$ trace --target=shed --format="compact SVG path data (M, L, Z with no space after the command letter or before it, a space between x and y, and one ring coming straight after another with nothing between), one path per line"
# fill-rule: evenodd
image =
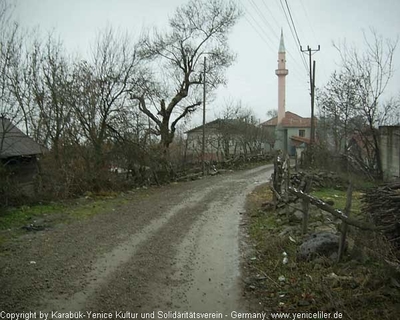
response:
M12 123L9 119L0 116L0 159L4 159L16 157L26 157L35 156L43 153L43 148L31 138L25 134Z
M42 154L45 149L15 126L9 119L0 116L0 163L5 170L1 174L4 176L0 179L5 179L11 183L14 187L18 185L18 191L28 196L34 192L34 187L33 185L34 179L38 172L37 159L38 161L38 155Z

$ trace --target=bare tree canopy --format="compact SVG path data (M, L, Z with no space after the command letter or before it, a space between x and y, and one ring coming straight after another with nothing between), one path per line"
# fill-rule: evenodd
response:
M354 47L347 46L345 42L335 46L341 57L341 70L333 74L325 88L319 91L319 100L321 115L330 123L334 138L336 152L343 148L346 153L348 140L351 136L361 144L359 155L360 160L366 163L369 168L381 176L382 170L379 141L379 133L378 126L386 124L393 124L391 120L395 119L398 112L398 101L393 97L385 99L385 91L394 74L393 58L399 40L385 39L371 28L369 33L364 33L365 50L361 52Z
M215 88L219 85L225 83L225 71L232 63L235 57L229 50L227 39L228 33L239 19L241 12L233 1L214 0L210 1L204 0L192 0L177 9L174 16L169 20L170 30L166 32L155 31L143 37L139 44L139 56L147 62L153 62L152 79L148 77L139 90L133 90L131 97L139 102L139 109L144 113L156 124L157 132L161 139L161 144L166 152L173 140L178 122L194 111L202 103L199 92L202 83L203 57L207 56L206 73L206 82L209 90Z

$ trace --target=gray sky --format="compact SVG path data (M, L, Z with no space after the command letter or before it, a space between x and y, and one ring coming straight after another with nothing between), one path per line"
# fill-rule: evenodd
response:
M246 14L235 27L230 36L230 46L237 55L237 61L228 71L228 85L218 89L216 101L207 107L207 120L212 120L223 108L224 102L230 99L241 99L244 105L252 109L262 121L267 120L266 112L277 107L277 80L276 73L280 29L283 28L287 52L286 57L289 74L287 78L286 109L304 116L310 116L309 88L308 77L297 46L283 12L280 0L240 0ZM71 53L77 52L83 56L89 51L97 32L109 25L134 35L139 35L143 28L155 26L165 28L176 7L186 2L185 0L16 0L15 17L23 27L30 28L39 26L42 32L54 30ZM287 0L291 11L302 46L316 48L319 44L322 50L314 55L317 64L316 73L316 85L320 87L326 82L330 74L338 67L339 55L331 43L346 39L348 44L353 44L361 48L363 43L363 31L373 26L379 34L394 40L400 33L400 0ZM400 46L395 55L395 75L387 92L387 97L400 94ZM192 125L200 123L200 113L193 117Z

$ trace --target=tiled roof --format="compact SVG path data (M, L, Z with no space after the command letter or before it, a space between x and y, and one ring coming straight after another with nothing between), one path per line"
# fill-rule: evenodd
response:
M289 111L287 111L286 113L285 111L285 116L282 120L282 126L288 128L307 128L311 127L311 118L304 118L296 114ZM277 124L277 117L274 117L265 122L260 125L264 126L276 126ZM316 118L314 121L316 122Z
M219 130L217 129L229 128L234 129L238 127L236 126L244 125L242 124L246 123L239 119L221 119L219 118L205 124L205 129L207 130L212 129ZM203 124L185 132L186 134L202 130L203 126ZM247 124L252 126L256 127L252 124Z
M0 158L6 158L16 156L28 156L32 155L41 154L43 150L41 146L11 123L11 121L5 118L0 117Z

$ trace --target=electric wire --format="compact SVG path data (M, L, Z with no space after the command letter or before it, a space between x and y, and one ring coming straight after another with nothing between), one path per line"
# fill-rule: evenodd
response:
M301 42L300 42L296 27L294 22L293 19L289 6L287 0L285 0L285 2L289 15L291 21L293 26L296 37L296 38L298 42L299 47L301 46Z
M296 44L297 40L295 34L292 27L285 9L283 5L282 0L280 0L280 4L283 12L285 16L286 20L288 24L293 38ZM300 48L299 46L297 51L298 51L301 57L301 61L303 62L303 67L304 65L307 74L309 75L309 71L306 63L305 60L304 56L300 50Z
M260 30L261 30L263 34L267 37L270 42L274 42L273 41L268 35L264 29L257 20L251 13L249 9L246 7L244 3L242 3L242 5L248 16L250 16L253 21L255 22L258 27L258 30L246 17L246 19L255 31L259 34L263 41L267 43L270 49L272 47L271 46L260 33L259 29ZM259 7L251 0L250 4L251 4L253 9L255 10L257 14L265 24L267 24L268 28L272 31L272 33L279 42L279 38L276 34L272 28L272 27L267 21L266 17L262 13ZM298 80L302 81L303 76L303 72L299 69L298 65L295 63L293 63L293 67L292 70L296 73L292 73L298 78ZM288 55L292 58L294 62L295 62L296 58L292 55L290 50L287 50ZM273 52L275 52L275 49L272 49Z
M271 46L271 39L268 35L265 30L260 24L257 20L252 14L249 8L243 3L241 4L245 12L245 19L252 28L258 35L261 39L268 47L272 52L276 52L275 46ZM292 59L293 63L289 64L291 65L292 75L303 85L308 83L301 68L299 68L299 64L295 62L298 60L293 56L289 50L285 50ZM275 35L276 37L276 33L272 33ZM250 21L249 16L251 19Z
M256 3L253 2L253 0L250 1L255 5L252 6L258 10L262 16L263 20L267 25L273 33L275 37L276 37L278 41L280 40L279 36L275 33L271 26L268 22L268 20L261 12L261 10ZM265 0L262 1L262 2L265 7L272 18L275 22L278 27L279 24L275 18L274 14L272 12L266 3ZM298 68L297 64L293 64L294 68L292 69L295 70L300 76L301 77L303 76L303 72L299 69ZM291 54L291 50L286 50L286 51L291 58L294 63L297 59Z
M277 26L279 25L279 22L276 20L274 15L266 3L265 0L262 1L262 2L272 18Z
M313 28L308 15L302 0L300 0L300 3L302 7L307 23L308 21L308 26L309 26L315 41L317 42L317 38L315 33L314 28Z
M246 20L251 26L259 35L261 38L267 45L271 50L273 53L274 49L273 47L272 47L270 42L266 41L262 33L268 38L270 37L265 33L265 32L258 22L250 13L246 7L246 6L242 5L245 10L247 14L244 15L244 16ZM253 24L248 18L247 16L249 16L256 24L259 28L258 30ZM261 30L262 32L258 31Z
M288 0L285 0L286 5L290 18L291 21L295 32L296 38L297 39L299 48L301 48L301 43L298 34L296 26L293 19L289 5L287 1ZM301 55L303 59L303 63L306 65L307 65L305 60L304 55L301 54Z
M313 36L314 40L317 44L317 41L318 43L315 31L309 17L307 13L307 11L304 5L302 0L300 0L300 3L306 20L310 30ZM319 70L323 69L322 70L322 72L326 78L328 77L325 66L324 64L320 64Z
M265 16L261 11L257 4L252 0L250 0L250 4L252 5L256 12L260 17L261 19L267 26L270 30L271 32L277 39L279 42L279 38L275 33L272 27L269 23Z

